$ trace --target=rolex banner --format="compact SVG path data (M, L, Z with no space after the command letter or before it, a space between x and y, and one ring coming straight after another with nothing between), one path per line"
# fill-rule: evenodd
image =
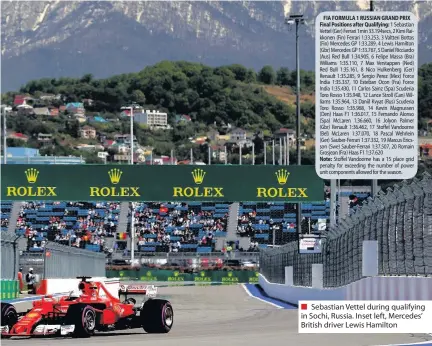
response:
M5 300L17 298L19 294L19 284L17 280L1 280L1 300Z
M137 280L145 282L172 282L181 284L183 282L192 282L198 284L205 284L218 283L223 284L252 283L258 283L258 272L254 271L246 271L236 270L232 271L220 270L203 270L196 273L183 273L179 271L142 268L138 271L134 270L107 270L106 276L109 278L120 278L120 280Z
M314 166L226 165L197 166L145 165L132 166L127 165L1 165L1 200L98 201L250 201L315 202L324 201L324 181L317 176Z

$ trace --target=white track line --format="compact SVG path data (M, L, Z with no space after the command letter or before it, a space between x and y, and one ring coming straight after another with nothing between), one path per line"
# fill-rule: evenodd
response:
M276 304L262 299L253 295L248 289L245 284L241 284L241 285L247 294L251 297L260 301L271 305L279 309L283 309L284 308Z

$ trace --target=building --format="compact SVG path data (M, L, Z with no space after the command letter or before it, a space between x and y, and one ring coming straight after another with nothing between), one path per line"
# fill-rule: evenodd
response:
M7 114L11 113L13 110L14 109L10 106L6 105L2 104L4 105L1 105L1 110L2 114L3 112Z
M34 108L34 113L37 115L45 116L50 115L50 111L49 111L48 107L40 107L38 108Z
M177 160L175 157L171 158L170 156L166 156L162 155L164 156L154 156L156 157L149 156L147 157L146 164L161 165L177 165Z
M38 149L23 147L8 147L6 151L7 151L7 158L18 157L31 157L40 156L39 150Z
M213 129L207 132L207 138L211 141L217 141L219 138L219 132L216 130Z
M428 158L432 157L432 144L424 143L426 144L420 144L419 147L419 156L422 158Z
M129 163L130 161L130 154L115 154L113 158L114 161L118 163ZM133 157L134 163L144 163L146 160L144 153L140 152L138 153L134 153Z
M234 128L234 129L230 131L230 140L234 142L241 141L243 141L247 139L247 132L244 130L240 128Z
M130 146L131 141L130 138L130 134L119 134L114 136L114 141L118 144L123 144L129 146ZM133 143L136 144L137 142L136 136L134 134L133 136Z
M50 115L53 116L58 116L59 114L59 109L57 108L50 108Z
M35 114L34 111L33 107L29 105L24 104L22 105L17 106L17 114L21 116L24 116L31 115Z
M31 104L34 101L33 98L27 95L15 95L14 100L14 106L18 106L27 105Z
M186 124L192 121L191 117L187 115L181 115L177 114L175 117L175 123L180 124Z
M151 128L168 128L168 117L167 113L157 111L153 111L147 110L145 112L141 113L134 113L134 120L140 124L149 126Z
M81 138L88 139L95 139L97 134L95 129L93 127L89 126L86 125L79 130L79 134Z
M85 113L85 109L83 103L75 102L70 103L66 104L66 110L69 112L67 113L83 114Z
M225 146L217 145L213 145L215 146L211 146L211 150L212 158L217 161L224 162L226 157L226 148Z
M61 100L61 95L59 94L56 95L52 94L40 94L42 95L38 98L41 100L53 101L56 100Z
M29 138L25 135L21 133L14 132L10 134L6 137L9 139L21 140L22 141L27 142Z
M86 151L103 151L104 149L105 148L101 145L95 145L83 144L79 144L75 147L77 150Z
M69 156L41 156L38 149L29 148L21 147L7 147L7 164L85 164L85 160L81 157ZM2 163L4 158L1 158Z
M87 117L84 114L76 113L73 115L76 120L80 123L84 123L87 121Z
M274 138L277 140L286 138L288 136L290 142L293 143L295 142L295 131L291 129L284 128L280 128L279 130L274 133Z
M52 134L47 134L39 133L37 137L37 140L42 143L51 143L53 139L53 138Z

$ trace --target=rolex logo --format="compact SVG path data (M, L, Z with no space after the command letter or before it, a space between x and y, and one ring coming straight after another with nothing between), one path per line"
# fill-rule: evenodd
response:
M118 184L120 181L122 174L123 174L121 170L116 168L108 171L108 173L110 180L112 184Z
M206 174L207 173L200 169L197 168L193 170L191 174L192 174L194 182L199 185L203 183L204 178Z
M28 183L32 184L36 182L39 174L39 172L38 170L33 168L28 168L30 169L25 170L25 173Z
M287 182L288 178L290 174L286 169L279 169L275 174L277 178L277 180L280 185L285 185Z
M56 191L56 187L50 186L7 186L6 191L6 195L9 197L56 197L57 195ZM36 184L40 171L34 168L29 168L23 171L29 184Z
M90 196L93 197L111 197L109 198L116 197L140 197L139 187L127 186L90 186ZM119 168L113 168L107 171L111 184L115 185L119 184L123 173Z
M191 173L193 180L195 184L201 186L185 186L187 187L179 186L173 186L173 197L176 198L224 198L223 187L207 186L202 186L206 173L203 169L198 168L194 168Z

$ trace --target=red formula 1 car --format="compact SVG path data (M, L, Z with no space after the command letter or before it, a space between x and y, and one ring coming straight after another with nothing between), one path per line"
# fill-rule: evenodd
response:
M120 300L113 296L102 283L87 281L90 277L79 277L81 281L78 286L78 292L58 299L48 296L33 302L33 308L24 313L18 313L13 305L1 302L1 338L8 338L14 336L36 336L53 335L83 337L89 337L97 331L108 331L135 328L142 328L148 333L168 333L173 325L173 309L169 301L155 298L157 291L156 287L144 285L121 285L119 293ZM134 296L145 295L144 299L138 304Z

